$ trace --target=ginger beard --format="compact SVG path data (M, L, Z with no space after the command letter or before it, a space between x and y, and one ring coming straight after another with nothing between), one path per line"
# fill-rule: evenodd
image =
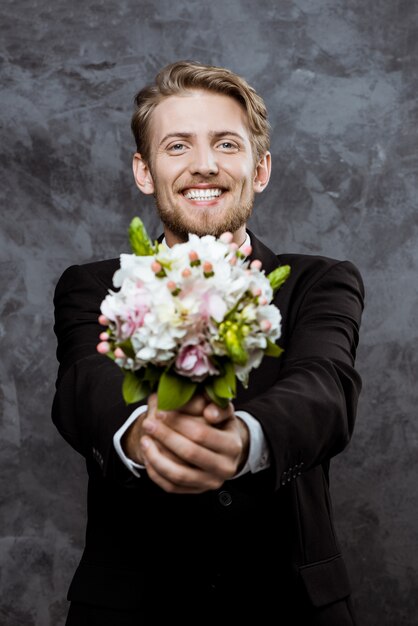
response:
M228 231L233 233L246 224L252 213L255 196L251 180L246 181L241 192L239 200L234 205L224 208L209 206L192 207L188 210L184 207L181 198L171 206L167 206L167 200L164 196L158 183L158 177L153 173L155 188L153 194L160 219L169 230L183 241L187 241L189 232L198 236L211 235L218 237L223 233ZM200 183L205 182L216 185L212 180L201 180ZM218 187L225 188L221 183ZM176 192L181 195L181 189ZM192 183L187 185L193 187Z

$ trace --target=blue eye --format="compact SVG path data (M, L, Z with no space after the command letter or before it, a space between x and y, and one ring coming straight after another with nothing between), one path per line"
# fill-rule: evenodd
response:
M228 141L225 141L220 143L219 146L221 149L230 151L233 150L235 151L239 149L238 148L237 145L233 143Z
M175 145L170 146L169 150L176 151L178 151L184 148L184 144L179 143L173 144Z

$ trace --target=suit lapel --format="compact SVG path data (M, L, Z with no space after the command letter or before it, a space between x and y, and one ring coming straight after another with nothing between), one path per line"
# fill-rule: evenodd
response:
M252 252L248 259L252 260L259 259L262 263L262 267L267 275L281 264L276 255L251 232L247 229L251 239Z

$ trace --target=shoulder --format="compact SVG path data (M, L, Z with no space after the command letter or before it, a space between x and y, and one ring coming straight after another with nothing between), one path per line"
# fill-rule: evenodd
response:
M276 299L278 305L295 307L304 306L312 307L312 302L321 303L332 311L338 302L347 306L350 310L354 309L360 314L364 306L364 284L358 268L351 262L347 260L340 260L324 256L301 254L278 254L277 258L279 265L290 265L290 276L278 292Z
M359 270L352 262L318 255L287 253L276 254L253 233L249 231L253 251L252 258L261 259L266 275L280 265L290 265L290 276L278 292L280 294L294 292L300 295L317 285L329 290L334 284L356 290L362 298L364 294L364 286Z
M57 283L55 288L53 301L56 308L65 307L82 302L91 306L97 301L103 300L113 286L113 276L120 264L119 258L111 259L79 265L73 265L67 268L62 274Z
M299 273L308 273L318 275L325 273L333 269L344 272L345 271L350 271L361 275L358 269L350 260L341 260L325 256L304 254L286 253L276 255L280 265L287 264L294 268Z
M335 276L342 278L345 276L349 280L353 280L357 282L363 287L363 281L359 270L350 260L340 260L333 258L324 256L303 254L293 254L278 254L277 257L279 265L289 265L294 279L308 281L312 283L323 278L331 278Z
M85 282L92 282L107 289L112 286L112 279L114 274L120 265L120 261L118 257L113 259L110 259L78 265L73 265L67 268L60 277L58 284L67 284Z
M358 269L349 261L343 261L333 258L317 255L289 253L284 253L276 254L258 238L255 234L248 230L250 235L253 252L250 258L257 258L261 260L267 274L279 265L290 265L292 273L294 277L315 279L330 271L335 271L342 274L346 272L354 274L360 277Z

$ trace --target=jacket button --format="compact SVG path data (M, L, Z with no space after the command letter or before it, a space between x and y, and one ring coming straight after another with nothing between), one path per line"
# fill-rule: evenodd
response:
M218 499L221 505L226 507L232 504L232 497L230 493L226 491L221 491L218 495Z

